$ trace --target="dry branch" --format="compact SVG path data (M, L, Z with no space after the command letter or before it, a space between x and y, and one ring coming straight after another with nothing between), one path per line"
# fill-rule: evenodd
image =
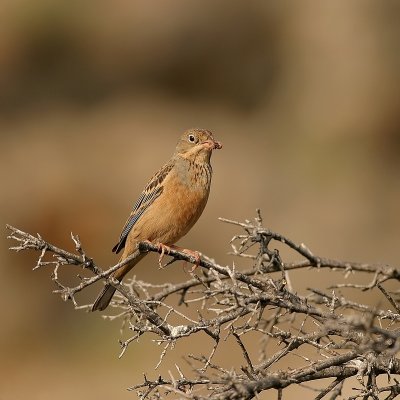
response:
M392 292L385 286L388 281L400 282L400 269L388 266L338 261L316 256L303 244L298 244L286 237L263 227L260 212L253 221L240 222L224 219L220 220L236 226L243 231L231 240L232 254L242 260L250 260L252 265L245 270L237 261L230 266L223 266L203 255L200 264L188 280L176 284L168 283L157 285L135 279L123 285L112 278L111 274L129 260L103 270L84 252L78 236L71 235L77 252L72 253L54 246L39 235L35 236L8 225L9 237L17 242L11 249L16 251L35 250L40 254L35 269L52 266L56 292L65 300L71 300L77 309L86 308L78 303L78 293L100 280L114 285L119 293L111 305L119 313L113 317L128 321L132 335L121 344L121 356L132 343L145 334L152 333L157 335L157 341L163 344L159 364L177 341L202 332L214 340L208 354L191 354L186 358L191 370L185 372L177 365L177 375L150 380L145 376L143 382L129 389L137 391L141 399L164 398L169 394L187 399L252 399L259 393L273 389L278 390L278 398L284 398L286 387L331 378L331 382L324 381L314 398L319 399L329 395L335 399L343 392L346 382L353 377L351 399L384 398L393 399L400 393L399 384L395 375L400 374L400 360L397 356L400 348L400 315L399 292ZM293 289L290 277L291 270L323 268L329 271L342 271L343 280L350 274L367 273L372 277L367 285L334 282L330 288L310 288L306 295L300 295ZM355 291L378 290L382 298L381 304L386 304L391 308L373 307L347 299L339 290ZM233 338L229 345L240 356L241 364L228 367L214 363L214 355L220 346L227 346L227 337ZM66 285L60 277L62 269L77 265L90 271L92 277L80 279L76 286ZM296 253L299 258L298 262L284 262L279 252L272 245L278 241ZM171 249L171 262L179 260L195 263L197 259L187 254ZM256 358L250 350L247 338L257 336L259 354ZM138 245L141 252L158 252L158 246L146 242ZM285 361L294 357L301 361L301 366L292 369L285 367ZM379 386L375 377L380 375L389 376L389 386ZM275 344L275 352L268 354L267 345Z

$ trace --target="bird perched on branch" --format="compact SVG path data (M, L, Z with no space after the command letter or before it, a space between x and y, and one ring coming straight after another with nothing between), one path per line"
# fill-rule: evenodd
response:
M130 215L123 228L119 242L113 247L113 252L118 253L123 250L120 262L135 254L131 261L113 273L114 278L119 281L147 254L139 252L138 245L141 241L149 241L161 247L162 253L172 247L177 248L174 244L190 230L202 213L208 200L212 175L212 168L210 162L211 155L213 150L222 148L222 144L214 139L210 131L202 129L190 129L181 136L172 157L151 179L136 202ZM109 304L116 289L107 283L93 305L92 311L105 309Z

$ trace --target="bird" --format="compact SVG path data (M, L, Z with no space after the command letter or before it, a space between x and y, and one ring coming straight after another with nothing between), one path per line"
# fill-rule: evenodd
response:
M212 176L212 169L210 161L213 150L222 148L222 144L214 139L212 132L205 129L193 128L184 132L179 139L171 159L152 176L134 205L132 210L123 228L118 242L111 250L117 254L123 250L120 262L132 256L129 262L114 272L111 276L121 282L125 275L147 254L139 251L139 243L147 241L158 246L161 250L161 256L171 248L181 249L174 245L177 241L187 234L200 217L206 205L209 195ZM116 290L112 285L106 284L92 306L92 311L103 311L109 304ZM190 250L180 249L188 252L194 254Z

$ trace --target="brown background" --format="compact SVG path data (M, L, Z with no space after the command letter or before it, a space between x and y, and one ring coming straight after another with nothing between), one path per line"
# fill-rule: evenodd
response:
M238 231L217 221L218 216L241 219L254 217L257 206L262 209L266 226L307 244L314 253L334 258L398 264L400 229L400 36L400 3L388 1L251 1L114 1L58 2L42 0L1 1L0 10L0 221L37 233L57 244L72 249L69 232L79 233L87 253L105 267L118 259L110 252L133 203L149 177L170 157L180 132L192 126L211 129L225 147L213 155L214 179L210 201L200 221L181 244L215 257L220 263L230 263L228 240ZM160 348L149 339L131 346L124 359L118 360L119 323L104 322L100 315L74 311L72 306L51 293L50 270L30 271L36 262L35 255L9 253L4 234L0 250L2 314L0 336L1 371L0 399L108 398L125 399L136 397L123 389L137 382L146 370L152 379L181 363L181 355L200 343L206 350L211 343L203 337L171 352L159 372L154 370ZM156 282L187 277L178 264L165 271L158 271L154 256L148 257L135 269L136 276ZM301 293L306 286L329 285L331 277L315 271L291 276L296 289ZM94 290L80 298L83 304L94 300ZM228 363L231 354L219 354Z

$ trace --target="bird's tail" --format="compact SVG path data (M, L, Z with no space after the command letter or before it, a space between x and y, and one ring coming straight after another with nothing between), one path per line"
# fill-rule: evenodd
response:
M103 289L98 296L92 307L92 311L98 311L96 310L102 311L107 308L116 290L114 287L109 284L106 284Z
M116 290L116 288L109 284L106 284L103 289L98 296L94 303L92 307L92 311L98 311L96 310L102 311L107 308ZM147 254L145 253L140 253L137 250L137 256L133 258L130 262L119 269L112 276L120 282L127 273ZM120 261L122 261L122 257Z

